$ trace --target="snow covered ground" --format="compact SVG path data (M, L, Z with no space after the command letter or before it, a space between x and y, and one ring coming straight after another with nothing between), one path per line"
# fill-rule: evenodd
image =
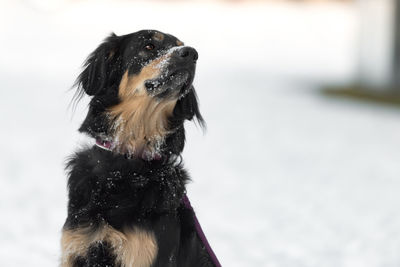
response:
M60 230L66 215L66 179L63 170L64 159L85 139L75 131L85 115L85 100L73 115L67 107L73 94L70 88L84 59L109 32L124 34L144 28L155 28L175 35L198 50L200 55L195 83L209 130L204 134L192 124L188 124L188 140L184 155L185 161L194 181L189 187L189 195L211 244L224 266L317 267L400 267L400 164L400 114L399 110L324 98L315 91L320 82L346 82L355 78L358 21L356 7L350 4L303 4L280 2L241 4L187 2L73 1L30 1L3 1L0 13L0 46L2 53L0 64L0 136L2 152L0 156L0 250L1 266L56 266L58 261Z

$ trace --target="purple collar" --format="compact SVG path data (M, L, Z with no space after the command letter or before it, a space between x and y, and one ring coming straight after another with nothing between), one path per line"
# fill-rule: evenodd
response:
M104 140L100 138L96 138L96 145L101 148L107 150L111 151L112 149L111 150L113 143L112 141Z
M154 161L152 160L159 161L163 159L162 154L158 152L152 152L145 150L139 155L131 154L124 154L129 158L138 158L142 159L146 161ZM99 137L97 137L96 140L96 146L98 146L98 147L108 151L113 151L114 145L113 141L107 140L105 140Z

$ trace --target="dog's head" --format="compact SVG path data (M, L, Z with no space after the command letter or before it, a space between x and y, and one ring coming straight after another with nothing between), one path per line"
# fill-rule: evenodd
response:
M183 121L196 118L202 126L203 120L199 111L196 94L192 84L194 77L198 55L195 49L185 45L174 36L151 30L145 30L122 36L111 35L89 56L84 65L84 69L77 79L78 93L92 96L88 114L80 129L94 137L110 141L114 151L140 157L144 155L149 159L154 153L163 154L178 154L182 151L184 143L184 136Z

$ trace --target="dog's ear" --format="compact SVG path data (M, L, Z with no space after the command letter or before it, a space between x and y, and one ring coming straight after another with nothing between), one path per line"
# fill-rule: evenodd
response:
M185 119L190 120L195 119L200 126L204 129L206 126L205 122L200 112L199 107L198 98L197 100L197 95L193 86L192 86L188 93L185 96L178 100L174 109L174 117L179 118L185 120Z
M107 85L107 80L109 80L112 73L116 71L118 68L117 64L118 60L116 60L118 47L119 47L120 39L118 36L113 33L104 40L102 44L92 52L86 60L84 64L84 69L77 79L75 83L79 90L83 90L87 94L91 96L100 93Z

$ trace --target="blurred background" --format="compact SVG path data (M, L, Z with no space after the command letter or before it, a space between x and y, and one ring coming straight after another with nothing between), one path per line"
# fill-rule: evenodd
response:
M228 1L28 0L2 1L0 5L0 141L0 255L2 266L57 266L60 255L59 243L61 228L66 216L66 176L63 169L66 157L82 144L93 141L78 134L77 129L86 114L87 98L81 101L75 112L68 107L74 92L70 89L86 56L111 32L121 35L143 29L155 29L172 34L199 51L199 58L195 83L208 129L205 134L192 123L187 123L188 133L184 159L193 179L187 190L208 238L223 266L314 267L400 267L400 164L400 89L400 30L400 6L398 0L318 1Z

